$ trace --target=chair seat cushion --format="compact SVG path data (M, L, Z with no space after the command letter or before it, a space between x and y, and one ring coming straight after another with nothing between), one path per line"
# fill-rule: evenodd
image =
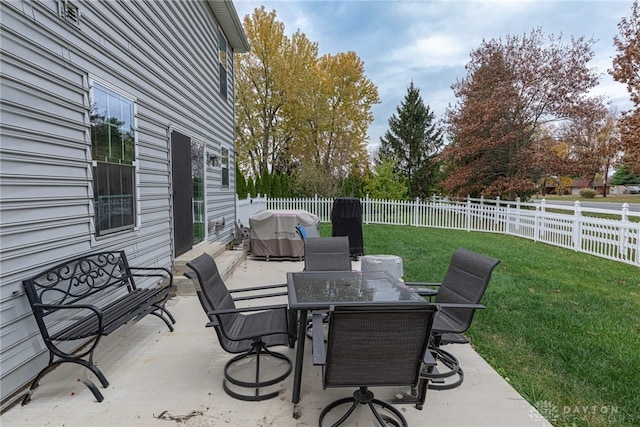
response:
M287 326L287 318L285 310L277 310L275 311L264 311L247 314L236 315L234 321L230 324L226 325L224 332L225 336L229 341L225 343L228 351L233 352L242 352L251 348L252 339L240 339L249 334L256 337L260 337L267 347L281 345L287 345L289 337Z
M435 315L434 319L432 331L433 333L452 332L464 332L465 328L464 324L459 322L456 318L449 316L446 312L440 311Z

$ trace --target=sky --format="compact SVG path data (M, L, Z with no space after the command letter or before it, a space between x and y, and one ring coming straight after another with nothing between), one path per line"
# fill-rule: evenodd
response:
M594 58L588 63L601 77L599 85L592 91L592 95L603 96L620 112L632 108L625 85L614 81L607 71L612 68L612 59L617 54L613 42L614 36L619 35L618 24L621 18L631 16L632 1L604 0L510 0L496 1L446 0L427 1L387 0L327 0L323 1L293 0L262 1L258 0L234 0L234 5L241 20L263 4L267 11L276 10L276 19L285 25L285 34L289 37L299 29L311 42L318 42L319 55L354 51L364 63L366 77L377 86L381 103L373 106L374 121L368 130L370 152L379 146L379 140L388 128L388 120L404 99L411 81L419 90L423 101L434 113L439 121L448 107L457 104L451 85L466 76L465 65L470 61L470 53L481 46L483 40L503 39L507 36L523 37L539 27L545 35L562 36L562 44L570 44L571 37L593 39Z

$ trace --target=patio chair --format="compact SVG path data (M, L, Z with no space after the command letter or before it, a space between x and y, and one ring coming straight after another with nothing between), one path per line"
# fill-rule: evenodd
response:
M427 381L421 381L420 374L423 365L435 365L435 361L427 348L434 316L437 310L436 306L424 303L417 304L336 306L330 311L328 337L326 348L319 328L314 327L313 350L314 364L323 366L323 388L334 387L358 387L352 397L342 398L331 403L322 410L319 419L320 427L329 412L340 405L351 403L350 408L332 425L337 426L344 423L359 405L368 405L380 425L407 426L407 421L398 409L394 408L391 404L375 398L369 387L387 386L391 387L423 385L422 396L426 393ZM314 314L313 322L317 325L322 323L322 315Z
M200 302L209 319L206 327L214 327L222 348L229 353L240 353L225 364L223 386L226 393L237 399L251 401L260 401L279 396L279 391L261 393L263 388L282 382L291 372L291 361L284 355L268 349L273 346L288 345L293 346L290 324L289 311L286 304L256 306L239 308L235 306L235 301L252 300L258 298L286 295L287 291L233 298L233 293L250 292L275 289L284 285L245 288L229 291L223 281L213 258L206 253L186 263L194 271L184 274L190 278L197 278L200 288L197 292ZM270 357L285 365L283 372L268 379L261 379L260 371L261 359ZM234 365L250 357L255 357L255 371L253 380L245 380L231 373ZM231 388L228 382L240 388L252 389L252 393L239 393Z
M464 248L459 248L453 253L447 273L441 283L405 282L409 286L414 287L418 293L428 298L440 308L434 320L430 347L434 353L437 360L450 370L443 372L429 374L429 378L435 380L429 384L429 388L439 390L450 389L458 386L464 381L464 373L456 357L441 348L442 345L457 343L468 343L467 338L462 334L469 329L476 310L486 308L480 302L489 282L492 272L500 261ZM444 379L457 375L457 379L453 382L446 383Z
M349 249L349 238L346 236L338 236L334 237L307 237L305 240L304 249L305 271L351 271L352 267Z
M309 237L320 237L320 234L317 226L316 225L308 226L303 226L299 224L296 227L296 231L300 236L303 241L304 241Z
M337 236L333 237L308 237L305 241L304 249L305 271L351 271L352 268L349 245L349 238L346 236ZM311 331L312 328L311 319L309 317L307 327L307 337L312 338Z

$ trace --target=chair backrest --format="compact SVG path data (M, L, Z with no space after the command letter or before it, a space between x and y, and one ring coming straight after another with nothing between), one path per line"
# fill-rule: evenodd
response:
M222 279L214 259L209 255L205 253L188 262L187 266L191 268L196 274L200 287L198 294L203 309L207 312L216 309L235 308L235 304L232 297ZM239 314L224 314L217 317L217 321L221 322L223 327L231 325L235 318ZM216 321L216 318L209 316L211 321Z
M339 236L335 237L308 237L305 241L304 249L305 271L351 271L352 269L349 247L349 240L347 236Z
M447 272L436 295L435 303L478 304L487 288L492 272L500 261L464 248L459 248L454 252ZM437 316L445 316L452 327L451 332L461 333L467 330L471 324L475 310L447 307L443 307Z
M379 305L337 306L330 312L327 342L327 349L323 377L323 387L364 386L389 386L416 385L419 378L422 362L428 343L433 321L437 308L433 305L425 303L418 303L414 305Z
M304 242L308 237L320 237L320 234L318 229L316 225L308 226L303 226L299 224L296 226L296 230Z

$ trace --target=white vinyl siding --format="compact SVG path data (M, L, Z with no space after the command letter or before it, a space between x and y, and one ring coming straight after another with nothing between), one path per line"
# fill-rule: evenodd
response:
M47 356L21 285L22 280L54 264L77 255L102 250L125 250L132 265L172 267L172 246L170 132L174 128L198 141L205 141L205 152L220 153L222 147L233 149L233 69L228 69L228 93L225 101L219 96L218 21L212 12L225 6L207 2L157 1L150 2L70 1L77 9L76 22L71 22L58 11L62 1L0 1L2 21L0 69L2 74L0 91L2 99L0 159L0 281L1 397L3 401L34 377ZM135 226L96 238L94 198L94 163L91 144L91 78L134 100L136 125ZM217 234L206 235L209 240L230 241L235 215L235 200L232 169L229 188L221 188L221 167L206 172L204 185L206 218L220 219L225 216L227 226ZM227 42L228 55L233 56L233 47Z

